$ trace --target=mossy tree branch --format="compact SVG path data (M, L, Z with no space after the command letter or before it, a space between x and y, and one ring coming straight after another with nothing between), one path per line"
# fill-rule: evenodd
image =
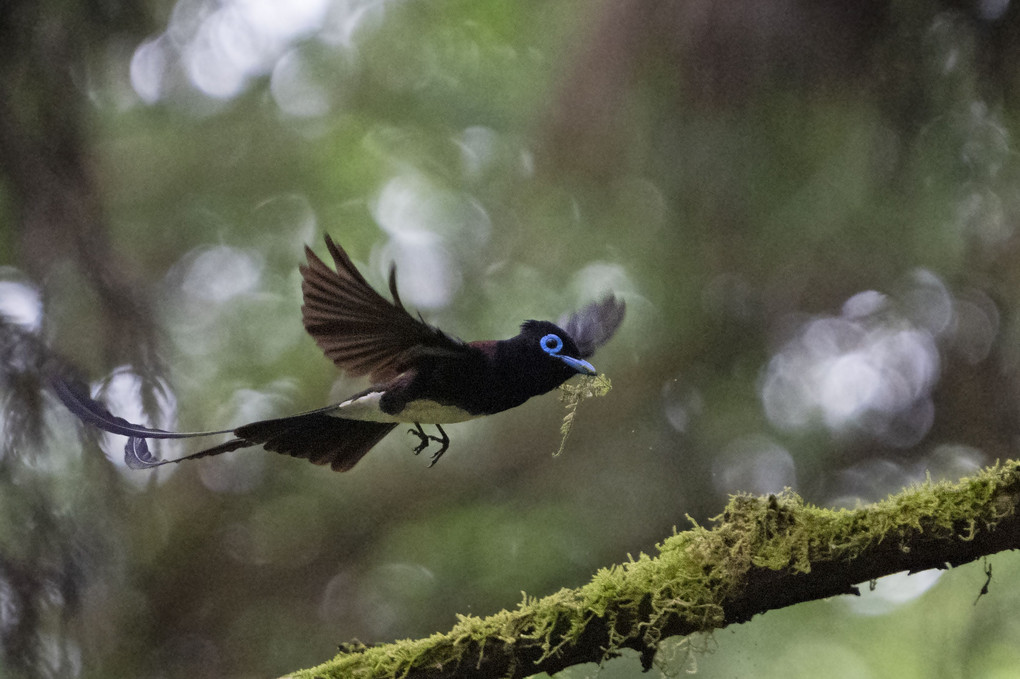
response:
M793 493L765 497L735 496L711 529L698 526L663 540L657 557L646 556L599 571L587 586L538 599L527 598L515 609L484 618L462 616L451 631L420 640L410 640L372 647L351 647L326 664L294 674L295 678L401 677L439 679L445 677L525 677L542 671L552 673L574 664L607 660L626 648L640 650L643 665L649 668L660 640L751 620L752 615L806 601L858 592L856 585L891 573L957 566L997 552L1020 547L1020 462L1008 462L956 483L928 483L907 490L878 503L854 510L828 510L807 505Z

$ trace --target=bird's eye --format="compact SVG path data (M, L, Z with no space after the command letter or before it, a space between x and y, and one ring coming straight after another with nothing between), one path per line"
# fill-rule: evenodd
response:
M563 342L561 338L554 334L548 334L541 338L540 343L541 348L547 353L551 355L557 355L563 346Z

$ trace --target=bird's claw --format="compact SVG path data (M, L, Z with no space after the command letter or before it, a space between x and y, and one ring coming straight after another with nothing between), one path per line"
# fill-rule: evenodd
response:
M440 449L432 455L432 458L427 466L430 468L435 465L441 456L445 453L449 446L449 438L447 437L441 439L433 437L433 439L441 443Z
M415 423L415 427L408 430L408 433L413 434L419 438L420 442L413 451L416 456L428 447L430 441L434 441L440 444L440 449L433 454L428 467L434 466L441 456L445 453L449 446L450 440L448 436L442 428L437 424L435 425L442 437L427 434L422 427L420 423Z
M420 442L413 451L414 456L420 454L424 449L428 447L430 439L440 440L435 437L430 436L420 429L410 428L407 432L419 437Z

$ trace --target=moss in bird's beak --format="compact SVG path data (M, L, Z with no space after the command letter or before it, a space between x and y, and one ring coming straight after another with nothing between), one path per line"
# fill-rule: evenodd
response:
M612 389L610 380L604 373L596 376L582 375L579 380L571 380L562 384L560 388L561 392L560 399L567 409L561 428L562 439L559 448L553 455L559 456L564 450L566 441L572 428L577 408L582 401L590 398L604 396Z

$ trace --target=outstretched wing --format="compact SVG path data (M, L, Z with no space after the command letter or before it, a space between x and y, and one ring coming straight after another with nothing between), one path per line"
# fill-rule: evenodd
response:
M587 358L593 355L597 349L611 338L623 320L625 313L625 303L610 293L600 301L592 302L570 316L560 317L558 324L573 340L578 349L578 358Z
M404 309L397 292L395 266L390 269L389 286L394 302L389 302L372 288L356 268L344 250L326 234L325 241L336 267L334 272L306 246L307 266L301 265L303 303L302 310L304 326L325 354L340 368L353 375L369 374L374 383L386 382L405 371L416 358L427 355L457 355L469 350L463 342L412 316Z

